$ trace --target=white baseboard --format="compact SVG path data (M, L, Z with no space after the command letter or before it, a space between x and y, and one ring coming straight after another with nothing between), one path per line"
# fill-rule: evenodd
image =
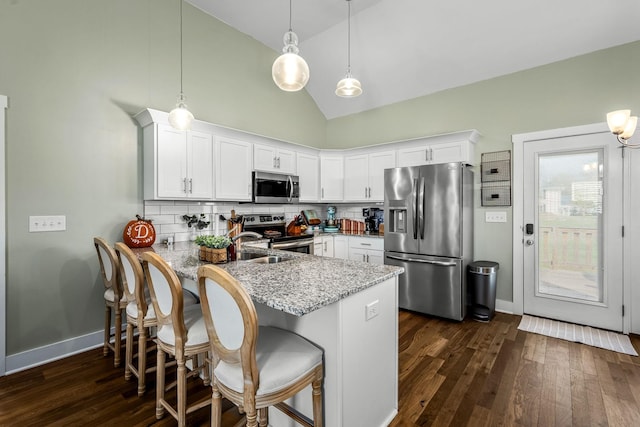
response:
M12 355L6 356L6 370L5 374L11 374L60 359L98 347L103 346L103 331L101 330L92 333L36 348Z
M92 333L44 346L7 356L6 361L6 375L14 373L57 360L98 347L103 346L103 332L101 330ZM513 314L513 302L497 299L496 302L496 311L509 314Z
M496 300L496 304L495 308L497 312L500 312L510 314L514 314L513 307L513 303L512 301L508 301L497 299Z

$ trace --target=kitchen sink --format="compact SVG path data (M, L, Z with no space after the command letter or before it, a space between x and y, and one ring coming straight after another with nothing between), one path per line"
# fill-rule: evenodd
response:
M269 264L282 262L290 260L291 258L282 257L277 255L268 255L257 253L246 252L242 252L237 255L237 261L243 261L255 263Z
M256 263L268 264L277 263L285 261L287 261L291 258L285 258L278 256L273 255L270 255L266 256L255 258L246 261Z

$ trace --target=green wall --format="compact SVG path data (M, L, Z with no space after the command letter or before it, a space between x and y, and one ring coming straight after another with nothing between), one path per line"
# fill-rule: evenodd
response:
M102 289L92 238L99 235L113 242L120 239L124 223L142 210L142 172L140 131L130 116L147 107L167 111L172 108L179 90L179 8L177 0L0 0L0 93L8 96L6 164L7 190L7 355L101 330L103 319ZM345 148L474 128L484 134L477 147L477 161L482 152L511 149L511 134L604 121L606 111L625 106L639 111L640 42L342 118L326 121L307 92L283 93L271 82L270 69L277 53L185 3L184 10L184 89L190 109L201 120L314 147ZM475 257L500 261L499 298L511 300L511 217L508 224L483 224L484 211L477 200ZM66 232L28 233L28 215L67 215Z
M482 135L476 147L476 165L480 165L481 153L512 149L511 135L536 131L605 122L607 112L622 108L631 108L636 114L640 112L640 41L563 61L441 92L354 115L327 121L327 148L350 147L476 128ZM479 167L476 167L475 231L474 258L499 262L497 298L512 301L512 208L482 208L480 200ZM488 209L506 211L508 215L508 223L484 223L485 213Z
M142 214L142 183L141 132L131 116L147 107L167 111L174 107L179 90L179 4L177 0L0 0L0 94L8 96L6 147L7 207L7 356L103 329L103 288L92 238L100 235L113 242L121 239L123 226L138 213ZM293 94L280 91L271 80L271 65L277 53L185 3L184 8L184 89L189 106L198 119L316 147L324 144L326 120L306 91ZM28 233L29 215L67 215L66 232Z

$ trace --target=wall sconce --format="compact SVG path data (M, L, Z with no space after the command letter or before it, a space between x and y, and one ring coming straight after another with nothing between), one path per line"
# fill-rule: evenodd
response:
M631 148L636 148L640 147L640 144L632 144L628 142L634 133L636 129L638 118L637 116L630 116L631 111L627 109L628 110L620 110L609 112L607 115L607 123L611 132L616 135L618 140L623 146Z

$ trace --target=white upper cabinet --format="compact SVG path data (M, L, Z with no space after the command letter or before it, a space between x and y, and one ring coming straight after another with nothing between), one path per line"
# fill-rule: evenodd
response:
M162 123L152 123L144 128L143 134L144 138L144 196L145 200L184 199L213 200L213 142L212 137L209 133L194 131L181 131Z
M429 138L425 138L423 142L417 145L413 144L408 147L398 149L398 167L411 166L415 166L427 164L435 164L453 162L461 162L469 164L473 164L474 160L474 141L466 140L462 140L447 142L434 142Z
M346 156L344 162L345 167L344 178L344 201L384 201L384 169L388 168L392 168L396 166L396 154L394 150L390 150L358 155Z
M319 167L320 161L319 156L307 153L297 152L297 165L299 180L300 202L318 202L320 199L319 195L320 189L319 179L320 175Z
M254 144L253 155L254 169L263 171L290 174L295 174L296 168L296 157L294 151L282 148L278 148L270 145Z
M384 198L384 170L388 168L452 162L472 164L475 160L474 146L480 135L475 129L347 150L303 148L286 142L219 126L211 123L195 120L190 131L179 131L168 125L168 113L151 109L146 109L134 116L143 129L144 200L210 200L247 202L252 200L252 170L300 176L300 202L382 202Z
M342 155L321 155L320 160L321 167L320 171L321 193L321 201L332 202L341 202L344 198L344 159Z
M217 200L242 201L251 201L252 197L252 184L251 180L252 170L252 144L244 141L223 137L215 137L215 186L216 192L215 196Z

